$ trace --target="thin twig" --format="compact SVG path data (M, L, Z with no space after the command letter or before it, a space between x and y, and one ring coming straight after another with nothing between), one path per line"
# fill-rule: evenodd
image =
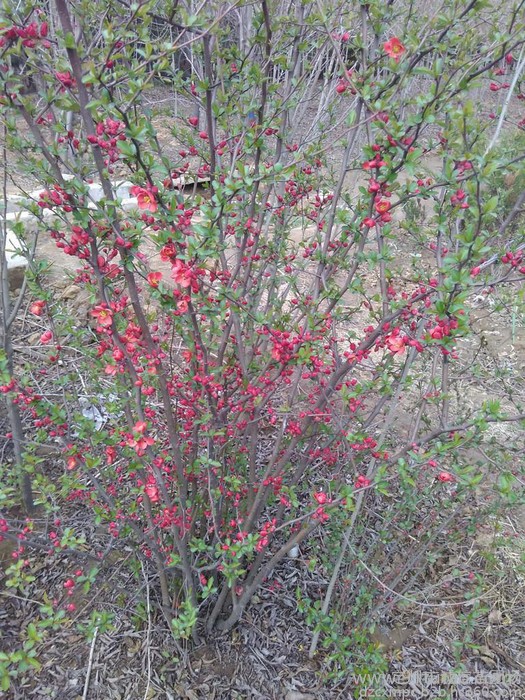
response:
M146 637L146 647L147 669L147 681L144 696L144 700L147 700L151 683L151 647L150 643L151 635L151 616L150 593L150 588L148 579L144 570L143 562L141 560L141 567L146 589L146 610L148 623Z
M506 96L494 135L491 140L484 153L485 158L496 144L498 140L513 93L525 65L525 45L521 50L514 75Z
M82 700L87 700L88 696L89 687L91 674L95 647L96 641L98 635L99 627L95 627L95 628L91 645L87 671L82 698Z
M345 557L347 549L350 543L350 536L353 530L365 498L365 491L360 491L357 496L354 509L348 526L343 533L343 541L339 555L335 563L331 578L323 601L322 612L327 615L329 609L341 567ZM378 449L385 438L394 418L395 414L399 407L399 399L406 380L407 379L409 370L415 359L417 352L415 348L411 348L408 356L389 410L384 422L381 434L378 441ZM315 655L320 635L320 631L316 631L313 636L310 647L309 653L310 659ZM367 472L367 477L371 482L375 474L376 466L376 459L372 459Z

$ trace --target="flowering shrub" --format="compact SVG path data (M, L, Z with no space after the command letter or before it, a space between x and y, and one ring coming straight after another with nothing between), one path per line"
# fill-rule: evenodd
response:
M155 1L130 6L108 1L103 20L61 0L54 0L52 34L41 9L5 9L0 25L2 60L0 112L10 150L23 153L29 171L41 181L41 195L26 206L40 220L40 233L79 263L75 281L92 295L88 321L69 318L37 276L28 310L42 322L39 376L57 382L60 398L46 398L23 370L5 371L0 390L18 404L32 441L60 446L65 468L58 480L63 497L87 507L115 540L133 545L136 558L152 564L158 578L163 608L177 637L197 634L197 621L228 631L238 621L258 588L290 552L310 545L321 530L340 541L338 572L350 541L358 550L369 511L384 512L390 543L398 527L421 538L422 551L440 547L440 535L463 517L461 505L485 475L481 464L472 464L471 450L494 423L523 421L523 410L505 393L471 407L453 398L458 377L474 362L466 340L475 338L470 317L472 296L487 298L523 281L522 251L501 226L495 231L499 199L487 192L487 177L506 166L491 143L493 122L475 111L468 91L481 88L488 95L495 70L521 99L514 76L523 64L504 57L524 54L514 19L504 35L489 7L484 42L477 33L478 3L453 3L429 21L422 39L410 7L398 10L381 3L336 8L325 15L306 5L263 2L247 15L224 14L223 7L209 2L197 17L180 7L167 15ZM147 105L148 90L155 76L163 76L183 102L179 115L169 118L169 144L158 138L164 116ZM434 209L422 230L407 230L400 213L413 200ZM116 182L129 179L136 208L124 209L116 195ZM38 85L38 92L24 92L15 56ZM192 70L174 70L172 59L192 48ZM495 486L503 498L517 482L507 469ZM93 181L102 186L103 198L94 200L87 185ZM440 158L441 168L429 174L426 164L429 157ZM41 503L54 480L39 479ZM403 581L403 572L391 573L390 590ZM61 371L73 347L74 369ZM166 35L153 41L153 19ZM341 144L341 159L332 160L332 144ZM93 410L83 413L80 399L87 396ZM206 179L204 192L192 184Z

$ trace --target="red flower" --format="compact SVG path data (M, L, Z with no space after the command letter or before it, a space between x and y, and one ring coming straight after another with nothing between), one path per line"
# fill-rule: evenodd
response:
M389 211L390 207L391 209L391 203L386 200L380 200L380 201L376 203L375 207L376 211L380 214L384 214Z
M42 300L38 300L31 304L30 309L29 309L31 313L37 316L42 316L45 305L45 301Z
M162 273L160 272L152 272L147 275L148 284L149 283L151 287L157 288L162 278Z
M55 72L55 76L60 83L66 88L70 88L75 86L75 79L71 76L70 72Z
M370 486L371 482L370 480L363 475L358 475L358 476L355 482L355 488L358 489L366 488Z
M174 243L171 241L167 242L160 251L160 256L162 260L168 262L173 260L176 258L177 252Z
M388 56L398 62L403 54L406 50L403 45L397 37L394 37L384 43L383 47Z
M441 472L437 477L438 480L445 483L454 481L454 479L453 475L447 472Z
M158 208L158 204L156 200L155 195L152 191L138 186L134 186L129 190L131 195L137 198L137 204L139 209L146 210L152 213L156 212Z
M314 518L312 519L318 520L323 523L328 521L329 520L329 516L326 512L322 506L320 506L315 512L312 517Z
M151 446L155 443L154 439L148 436L143 437L139 437L138 439L130 438L127 440L126 444L130 447L134 448L138 456L143 456L149 446Z
M51 342L53 338L53 334L49 329L42 334L40 338L40 342L43 344L47 344Z

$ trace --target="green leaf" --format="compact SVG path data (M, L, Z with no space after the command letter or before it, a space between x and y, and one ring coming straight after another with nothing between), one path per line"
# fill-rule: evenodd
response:
M121 153L125 156L132 158L136 155L136 150L134 144L128 141L118 141L118 147Z
M64 42L66 49L76 49L77 45L73 33L69 32L67 32L64 38Z
M487 200L483 206L482 210L484 214L487 214L492 212L496 210L498 206L499 200L499 196L496 195Z

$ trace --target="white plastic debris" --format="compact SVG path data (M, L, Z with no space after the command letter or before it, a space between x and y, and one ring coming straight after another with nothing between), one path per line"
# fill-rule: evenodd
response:
M86 419L91 420L94 424L95 430L99 431L105 425L111 414L102 406L98 406L91 402L91 400L87 397L80 397L79 400L82 414Z

